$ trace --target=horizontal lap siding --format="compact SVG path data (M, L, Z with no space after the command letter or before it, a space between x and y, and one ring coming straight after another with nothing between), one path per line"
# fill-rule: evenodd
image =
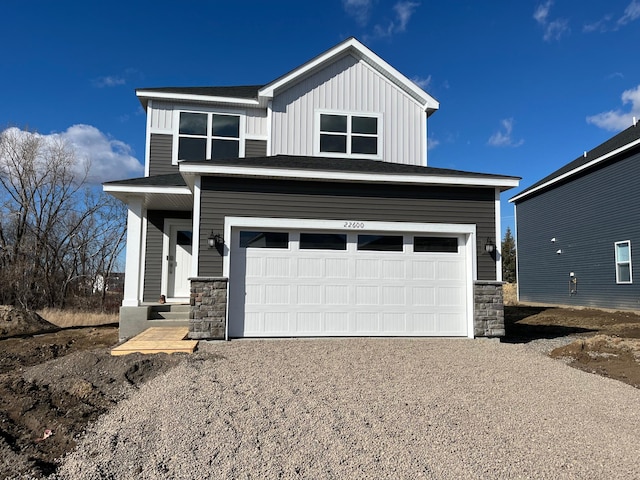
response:
M263 157L267 156L267 140L246 140L245 145L245 157Z
M151 210L147 212L147 225L144 280L143 299L146 302L157 301L161 294L161 284L162 266L165 259L162 258L163 242L164 222L166 218L185 219L192 218L191 212L161 211L155 210Z
M640 309L640 240L640 198L636 181L640 176L640 153L635 153L632 157L609 165L517 204L518 275L520 299L524 301L610 308ZM614 242L631 240L632 262L635 283L630 285L616 284ZM578 294L569 295L569 282L572 271L578 280Z
M222 274L222 259L217 253L206 248L206 240L212 229L217 232L223 232L225 216L347 220L394 222L476 224L478 243L478 279L495 280L495 263L484 251L484 241L495 236L494 210L495 206L494 189L437 187L402 187L379 185L360 185L341 183L274 181L204 177L202 181L201 208L200 262L199 273L205 276L218 276Z
M178 165L172 165L172 135L160 134L151 134L150 147L150 155L149 172L151 176L158 175L178 173Z

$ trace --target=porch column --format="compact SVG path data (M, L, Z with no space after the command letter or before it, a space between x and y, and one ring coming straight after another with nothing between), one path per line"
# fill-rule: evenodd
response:
M142 197L130 197L128 205L126 251L124 297L122 304L123 307L129 306L136 307L139 305L141 252L142 238Z

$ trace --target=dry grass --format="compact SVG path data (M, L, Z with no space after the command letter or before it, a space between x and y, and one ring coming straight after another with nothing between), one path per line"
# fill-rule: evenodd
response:
M116 323L120 320L117 314L113 314L86 312L70 310L51 309L47 308L37 312L41 317L59 327L64 328L80 326L92 326Z
M504 305L518 305L517 294L517 283L505 283L503 286L503 299Z

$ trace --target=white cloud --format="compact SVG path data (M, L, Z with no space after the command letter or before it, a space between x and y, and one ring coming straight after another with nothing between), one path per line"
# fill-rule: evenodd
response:
M625 25L640 18L640 0L632 0L630 4L626 8L624 14L617 22L618 25Z
M432 76L430 74L429 76L425 78L419 77L413 77L411 80L422 89L427 89L430 85L432 80Z
M427 140L427 149L428 151L431 150L436 147L440 144L440 143L441 142L433 137L428 137Z
M118 76L107 76L103 77L100 77L92 81L95 86L99 88L109 87L113 87L126 84L126 80L122 77Z
M365 35L363 40L367 41L372 38L376 38L389 37L397 33L400 33L405 31L410 20L420 3L404 0L396 3L393 7L394 14L394 19L389 21L387 25L381 24L376 24L373 28L373 36Z
M489 139L487 143L491 146L502 147L520 147L524 142L523 138L517 141L512 138L513 127L514 121L512 117L508 119L503 119L501 122L502 128L493 134Z
M363 26L367 24L369 20L372 3L372 0L343 0L342 2L344 10L346 11L346 13L353 17L360 26Z
M619 131L627 128L632 125L633 117L640 118L640 84L634 89L626 90L621 94L622 105L631 104L630 111L624 112L620 109L603 112L586 118L587 123L592 124L609 131Z
M537 23L542 26L544 30L543 37L544 41L558 40L565 34L569 32L568 20L564 19L560 19L550 20L549 16L551 7L553 4L553 0L550 0L538 6L535 10L533 16Z
M585 24L583 27L583 32L587 33L598 32L602 33L608 31L610 27L609 27L612 16L610 15L606 15L600 20L590 24Z

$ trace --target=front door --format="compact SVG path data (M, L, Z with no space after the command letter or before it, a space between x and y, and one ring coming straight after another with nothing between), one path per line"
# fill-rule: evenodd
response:
M167 276L167 299L184 299L190 297L190 287L189 280L191 269L192 241L192 226L190 221L186 222L173 222L169 224L168 235Z

